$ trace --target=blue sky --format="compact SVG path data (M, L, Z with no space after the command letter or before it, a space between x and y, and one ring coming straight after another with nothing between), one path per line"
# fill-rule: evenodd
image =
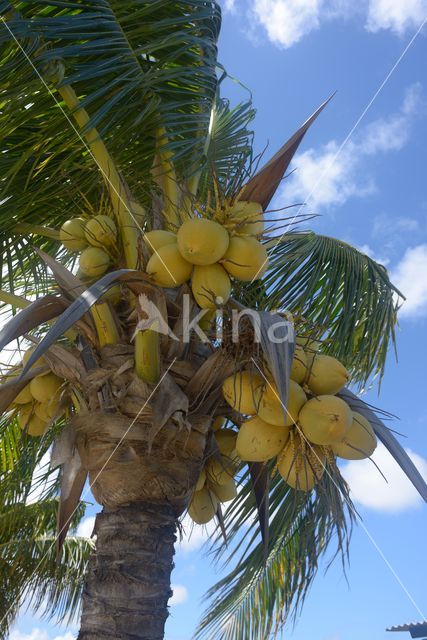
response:
M391 353L379 399L377 387L371 390L366 398L401 418L394 428L406 435L404 442L422 472L427 478L427 409L424 401L427 313L427 80L425 69L427 50L427 26L416 38L344 146L340 148L427 15L427 0L363 0L357 4L349 0L237 0L226 2L219 56L229 72L250 88L258 111L255 124L257 150L269 143L267 154L274 152L330 93L338 91L335 97L304 140L293 166L296 170L276 197L280 206L308 199L307 210L321 216L312 225L316 231L344 239L384 263L408 299L402 310L398 335L399 363ZM387 477L387 485L369 463L351 463L343 468L364 523L354 529L347 583L338 561L325 575L321 567L297 626L287 629L284 636L296 640L382 640L395 638L384 631L385 627L427 616L425 533L427 529L427 510L381 447L374 456ZM178 548L173 579L175 591L166 633L167 640L189 640L202 609L201 599L205 589L219 577L201 548L205 534L199 528ZM21 615L11 635L11 640L74 640L76 629L56 628L35 616ZM238 84L229 83L225 91L234 102L245 96ZM91 519L83 524L86 531L91 529Z

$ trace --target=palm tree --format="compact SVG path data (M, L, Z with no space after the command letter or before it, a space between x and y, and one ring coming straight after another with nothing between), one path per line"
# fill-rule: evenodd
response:
M265 638L299 608L316 572L319 559L334 539L345 555L355 513L330 445L314 447L302 438L300 425L283 426L279 466L290 441L304 468L295 483L276 472L276 452L262 460L241 460L233 447L247 420L237 398L227 404L221 389L225 380L238 380L237 371L251 375L252 401L255 396L254 378L262 374L262 393L274 384L286 411L295 346L294 332L313 363L320 352L340 359L351 373L352 384L360 387L383 372L388 348L393 339L399 296L384 267L345 243L298 229L299 209L274 212L267 209L306 131L324 106L317 110L266 165L253 155L250 124L255 113L249 101L232 108L219 94L226 74L216 59L221 13L215 1L119 0L0 1L1 76L0 133L2 139L0 212L2 253L0 301L9 320L0 334L0 348L14 344L0 391L0 571L3 584L0 631L5 636L23 601L58 617L74 616L83 604L79 639L118 638L163 639L177 527L187 508L197 523L215 515L217 533L212 542L218 558L228 552L232 571L210 590L210 606L197 631L197 638ZM225 239L250 248L259 256L268 256L268 270L261 260L253 277L240 277L243 265L223 251L215 263L215 277L185 258L176 237L187 222L204 220L219 234L213 250ZM426 499L426 486L399 444L374 412L348 390L341 390L341 399L363 414ZM96 544L74 535L84 512L87 479L94 498L104 507L96 520ZM28 501L35 469L48 451L52 452L39 502ZM232 338L233 311L257 310L256 320L242 319L238 342ZM184 334L186 313L193 320L201 309L208 314L200 321L205 333ZM271 341L271 328L279 325L287 331L287 341ZM218 498L222 485L233 498L223 514ZM202 494L210 500L201 515L197 506ZM322 468L316 472L315 449L322 458ZM303 486L311 472L316 487ZM229 479L235 474L240 490Z

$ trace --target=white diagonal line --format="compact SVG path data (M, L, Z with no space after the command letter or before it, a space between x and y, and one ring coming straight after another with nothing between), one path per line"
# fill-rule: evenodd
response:
M334 164L344 148L382 90L389 80L401 62L427 22L427 16L423 21L398 58L395 62L378 88L338 149L330 161L321 173L319 177L290 222L287 226L291 226L303 208L314 194L319 185L332 168ZM268 261L268 258L261 266L254 277L251 282L252 283L257 279ZM284 231L272 248L273 251L279 245L286 234Z
M177 358L175 357L169 365L157 384L151 392L133 420L131 422L129 426L122 436L96 476L89 484L89 490L100 476L109 462L140 415L174 364ZM78 504L66 521L60 531L58 531L53 541L27 580L30 581L32 577L40 566L43 561L56 543L60 535L69 524L79 505ZM4 620L12 609L14 605L12 605L3 616L0 621L0 626ZM81 494L79 502L88 495L88 489Z
M96 159L90 147L79 131L46 82L19 41L10 28L3 16L0 16L2 22L17 45L22 53L37 75L66 119L89 153L106 181L109 185L112 191L114 191L118 198L132 218L141 232L143 234L143 229L135 217L120 193L111 181L108 175L104 170ZM150 240L146 238L153 252L156 253L163 265L176 284L176 280L175 278L157 251L153 246Z
M425 619L425 616L404 584L369 531L361 518L350 501L343 495L343 499L346 503L349 509L353 514L377 551L413 605L422 618ZM339 487L323 461L319 457L312 444L306 437L302 430L297 426L299 435L304 439L309 448L323 468L325 473L327 474L339 493L341 493ZM252 360L259 372L280 403L283 409L292 420L294 423L294 418L289 412L281 400L276 390L271 384L260 367L252 356Z

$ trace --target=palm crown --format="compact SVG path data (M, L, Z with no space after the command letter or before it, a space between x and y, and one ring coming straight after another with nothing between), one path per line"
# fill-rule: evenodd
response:
M324 105L301 127L266 165L253 155L250 125L254 112L250 101L233 108L219 94L226 74L218 62L216 45L221 19L218 4L206 1L172 2L147 0L43 2L1 2L1 184L2 300L4 311L15 314L0 334L1 349L15 340L15 352L32 343L22 365L8 367L1 388L0 571L7 587L0 602L1 628L4 635L23 601L62 617L79 611L83 582L87 579L80 638L110 637L112 621L103 615L100 601L111 598L112 585L117 582L114 637L162 638L166 615L176 522L187 510L199 525L214 517L219 529L213 543L219 558L229 552L232 571L210 590L211 604L197 632L198 637L233 638L269 636L302 601L316 572L318 560L334 537L344 555L355 512L335 460L336 455L371 454L343 437L353 423L349 408L363 414L374 447L379 436L425 498L426 486L401 447L370 408L344 388L349 370L352 383L361 386L383 371L389 343L393 341L399 295L384 267L345 243L296 228L301 216L269 210L269 205L302 138ZM322 439L301 413L326 396L344 412L342 432ZM104 509L97 522L97 545L73 535L84 510L82 495L88 474L92 492ZM28 501L34 470L53 444L51 465L41 476L48 482L38 503ZM192 320L203 309L206 340L197 335L185 341L183 330L185 304ZM344 377L336 386L312 376L328 354ZM257 309L257 325L243 319L238 341L232 339L232 312ZM140 586L136 594L129 590L130 561L114 538L127 546ZM273 322L287 328L290 338L276 345L269 337ZM255 453L243 434L256 428L261 444ZM150 546L154 534L161 541L157 559ZM293 410L296 386L305 399ZM160 314L150 321L150 303ZM267 446L265 433L274 427Z

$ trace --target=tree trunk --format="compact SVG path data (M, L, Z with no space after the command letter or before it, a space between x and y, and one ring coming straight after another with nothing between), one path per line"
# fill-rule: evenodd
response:
M163 640L164 628L168 613L167 603L172 593L170 587L170 577L173 566L174 545L176 540L176 519L174 509L168 504L151 504L147 502L138 502L112 510L106 508L96 517L96 531L97 535L96 550L91 560L83 598L83 610L78 640Z

